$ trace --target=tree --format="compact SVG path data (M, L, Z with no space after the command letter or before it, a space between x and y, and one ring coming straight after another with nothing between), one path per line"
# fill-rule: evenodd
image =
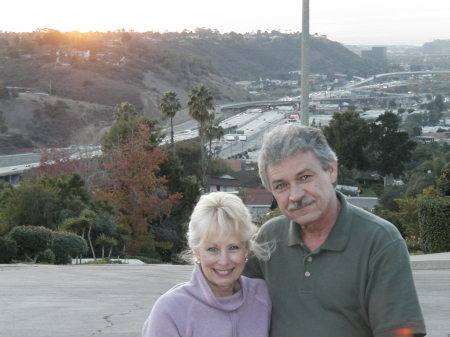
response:
M8 224L10 228L17 226L29 225L36 226L43 226L51 228L56 228L58 223L59 215L59 204L60 202L58 190L55 186L50 186L39 181L29 180L24 180L15 188L9 185L1 191L0 196L2 207L0 211L1 218Z
M19 251L26 257L28 261L35 263L40 253L44 251L51 246L52 238L52 232L47 228L40 226L16 226L11 230L10 235L11 238L16 241Z
M149 145L157 146L162 140L161 130L157 125L157 121L150 119L147 117L142 117L138 118L134 107L130 103L124 102L125 103L118 104L114 113L115 121L107 132L105 132L102 138L102 148L103 152L107 152L115 147L128 142L132 139L139 128L144 125L152 131L148 133Z
M210 112L207 124L205 131L205 136L206 138L209 142L209 147L208 158L210 159L214 157L214 154L218 154L215 150L213 154L212 145L212 141L215 139L220 140L224 135L224 130L215 119L215 115L214 112Z
M204 86L200 84L194 87L193 87L188 100L188 105L189 113L192 118L198 122L199 126L199 135L201 146L201 154L202 184L204 189L208 188L207 187L207 178L206 180L207 163L205 153L205 131L208 119L209 119L209 110L214 109L214 105L213 98L211 91Z
M325 126L323 130L328 142L336 153L340 164L350 170L354 168L361 170L364 170L368 168L368 160L366 152L366 148L369 138L368 139L369 127L366 121L361 118L357 112L353 111L347 111L342 113L335 113L328 126Z
M370 159L372 164L371 166L377 170L380 175L385 176L392 175L398 177L403 174L405 168L405 164L410 161L411 154L417 143L409 139L407 132L399 131L400 118L392 112L385 112L376 119L376 122L370 125L369 150Z
M450 164L447 164L442 170L440 175L437 179L436 182L437 188L437 192L444 196L450 196Z
M105 258L105 247L108 248L110 248L108 256L109 259L111 256L112 251L113 247L117 246L118 242L116 239L103 233L99 235L96 240L96 244L101 246L102 248L102 258Z
M173 120L174 117L176 113L181 107L181 106L175 92L171 91L170 92L166 92L163 97L160 104L160 108L163 114L169 118L170 118L171 136L171 143L173 147L174 141Z
M88 249L87 243L84 239L77 235L72 233L66 232L54 232L52 242L51 249L55 256L55 263L60 264L70 264L73 258L81 255L86 253Z
M91 236L92 230L95 224L95 217L96 215L94 211L86 209L80 214L80 216L76 218L70 218L66 219L62 226L63 229L73 233L82 234L80 235L84 240L84 236L87 230L87 238L92 255L92 256L96 262L96 256Z
M161 148L149 146L148 138L149 128L143 125L128 143L122 143L109 154L109 161L104 164L107 175L99 187L98 196L110 201L115 207L117 214L117 222L129 227L134 236L147 233L149 224L155 218L167 216L174 202L183 196L177 193L169 195L166 188L167 179L158 175L160 164L167 160L167 156Z

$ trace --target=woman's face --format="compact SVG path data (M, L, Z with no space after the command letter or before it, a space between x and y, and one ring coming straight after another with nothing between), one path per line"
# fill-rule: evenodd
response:
M238 240L234 234L225 239L218 239L214 241L205 242L199 247L193 250L195 257L200 261L200 265L203 273L214 294L219 297L230 296L241 288L237 280L238 280L245 266L245 262L248 252L247 244Z

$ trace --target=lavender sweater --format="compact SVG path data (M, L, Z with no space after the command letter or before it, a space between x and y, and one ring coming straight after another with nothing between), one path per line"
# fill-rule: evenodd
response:
M200 267L195 266L190 282L180 284L174 287L164 294L156 301L150 314L143 327L142 337L268 337L271 312L271 302L266 284L263 280L249 278L241 276L239 280L241 284L241 291L227 297L217 297L213 294L202 273Z

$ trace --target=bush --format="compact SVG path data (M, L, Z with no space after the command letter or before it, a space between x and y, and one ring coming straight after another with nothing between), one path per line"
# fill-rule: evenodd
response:
M37 262L43 262L51 264L54 264L55 262L55 255L51 249L47 249L44 251L39 253L38 255Z
M426 253L436 253L450 251L450 226L449 222L450 214L450 197L446 196L442 197L436 197L428 196L418 199L419 228L420 230L421 244L422 250Z
M54 252L55 256L55 263L60 264L68 264L73 260L71 259L86 253L88 250L88 246L85 239L75 234L67 232L54 232L53 235L52 251Z
M52 231L44 227L36 226L15 226L10 232L11 238L15 240L20 253L23 253L26 258L31 262L36 262L39 253L44 251L49 248L52 240Z
M9 237L7 236L3 236L5 237L0 237L0 263L7 263L11 262L12 259L16 257L17 251L17 245L15 241Z

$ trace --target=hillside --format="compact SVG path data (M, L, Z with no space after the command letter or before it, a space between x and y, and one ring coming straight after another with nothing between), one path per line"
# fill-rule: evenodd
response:
M233 82L241 80L255 80L261 78L284 79L289 77L289 72L300 68L300 34L282 34L277 32L253 34L221 34L208 30L199 29L195 32L171 33L164 34L149 32L145 33L127 32L90 33L62 33L52 30L46 30L29 33L0 33L0 84L18 91L28 92L15 97L0 97L0 109L6 118L7 127L30 140L36 145L50 145L70 143L89 126L102 125L111 121L111 112L116 104L126 101L132 103L139 113L159 120L163 119L159 111L159 100L166 91L176 91L184 108L192 87L200 83L206 85L212 92L217 104L253 99L250 94ZM311 41L311 73L344 73L354 75L366 75L377 71L376 67L339 44L320 37L313 37ZM185 112L177 116L178 121L189 119ZM29 92L41 94L37 96L30 96ZM87 137L85 141L96 141Z

